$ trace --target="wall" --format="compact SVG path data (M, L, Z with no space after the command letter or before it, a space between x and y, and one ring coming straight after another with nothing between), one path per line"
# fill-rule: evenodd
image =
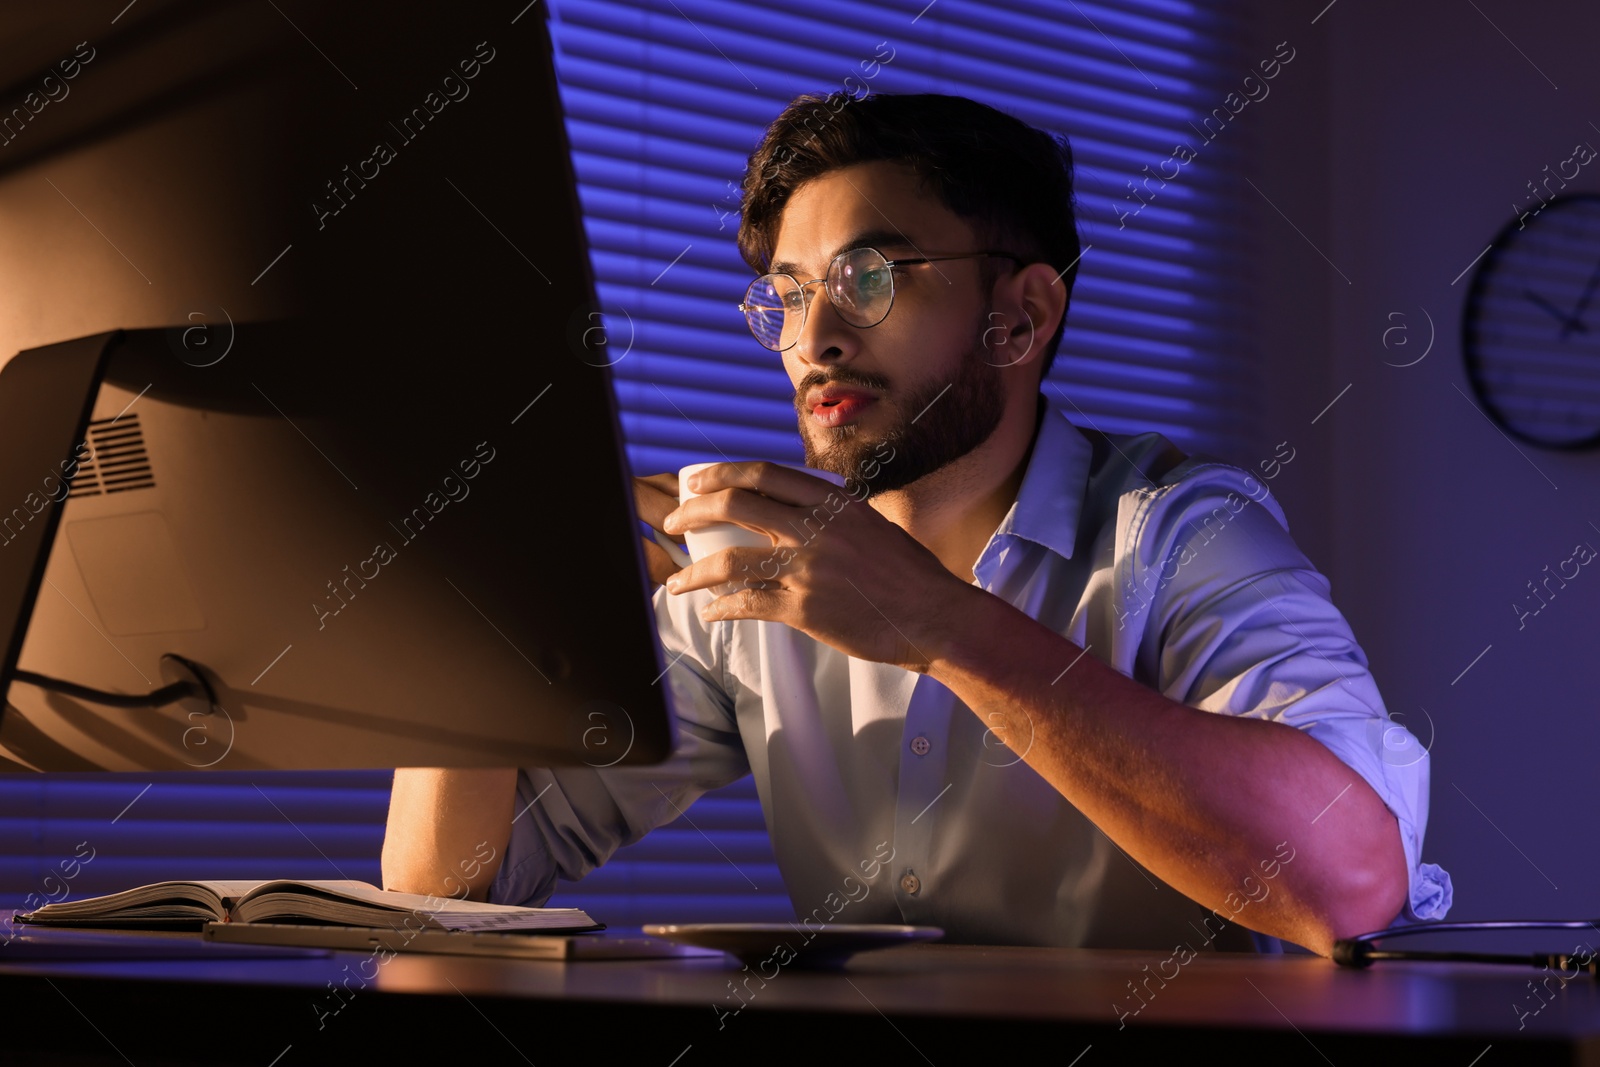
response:
M1600 74L1591 49L1600 14L1581 0L1541 3L1537 19L1505 0L1384 4L1371 0L1258 5L1262 36L1299 45L1294 81L1261 107L1264 141L1256 181L1284 213L1262 206L1259 302L1268 367L1269 421L1302 449L1275 485L1300 543L1332 579L1335 597L1366 649L1390 710L1432 747L1432 806L1425 856L1451 871L1458 891L1452 918L1585 916L1600 903L1600 862L1582 789L1600 746L1592 661L1600 628L1600 578L1585 571L1521 629L1511 605L1583 540L1600 548L1600 452L1562 453L1513 444L1472 405L1461 353L1460 325L1473 262L1528 195L1526 184L1570 155L1576 141L1600 145ZM1600 167L1589 167L1567 191L1600 192ZM1309 419L1348 384L1350 389L1312 426Z

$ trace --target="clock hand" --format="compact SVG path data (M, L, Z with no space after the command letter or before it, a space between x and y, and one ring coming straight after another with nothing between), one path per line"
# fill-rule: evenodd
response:
M1583 332L1587 332L1586 328L1578 321L1571 318L1544 298L1528 289L1523 289L1523 296L1555 317L1562 323L1562 339L1575 327Z
M1597 287L1600 283L1600 264L1597 264L1589 279L1577 305L1572 313L1570 322L1563 327L1561 336L1564 340L1573 327L1588 332L1582 322L1582 317Z

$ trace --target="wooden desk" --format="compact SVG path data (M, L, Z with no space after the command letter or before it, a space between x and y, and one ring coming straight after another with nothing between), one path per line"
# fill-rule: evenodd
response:
M1445 1064L1486 1067L1525 1063L1600 1064L1600 989L1587 977L1550 989L1544 1009L1519 1021L1516 1004L1528 1009L1533 968L1380 963L1366 972L1345 971L1322 959L1209 954L1195 958L1163 985L1152 977L1148 1005L1119 1023L1117 1010L1132 1003L1126 982L1155 974L1163 957L1153 953L925 945L865 954L833 974L786 969L764 983L752 977L743 1011L729 989L748 974L722 958L564 963L399 955L380 966L366 954L342 952L312 958L49 962L9 962L0 947L0 993L7 1012L0 1060L8 1064L245 1064L272 1067L319 1063L557 1064L575 1062L685 1067L716 1063L958 1064L1032 1057L1041 1046L1054 1064L1153 1063L1156 1055L1209 1052L1260 1053L1287 1064Z

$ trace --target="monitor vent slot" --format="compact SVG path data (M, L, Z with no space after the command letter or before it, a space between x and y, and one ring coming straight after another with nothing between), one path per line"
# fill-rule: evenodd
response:
M91 421L88 429L86 456L79 466L68 498L110 494L152 487L156 484L137 414L125 414L115 418Z

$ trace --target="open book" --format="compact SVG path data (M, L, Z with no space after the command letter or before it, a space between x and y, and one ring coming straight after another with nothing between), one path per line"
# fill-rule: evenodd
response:
M165 881L103 896L52 903L15 917L17 922L49 925L202 929L208 921L239 923L316 922L355 926L428 928L467 931L514 930L549 932L601 929L584 911L574 908L531 908L386 891L364 882L349 880L303 881L293 880Z

